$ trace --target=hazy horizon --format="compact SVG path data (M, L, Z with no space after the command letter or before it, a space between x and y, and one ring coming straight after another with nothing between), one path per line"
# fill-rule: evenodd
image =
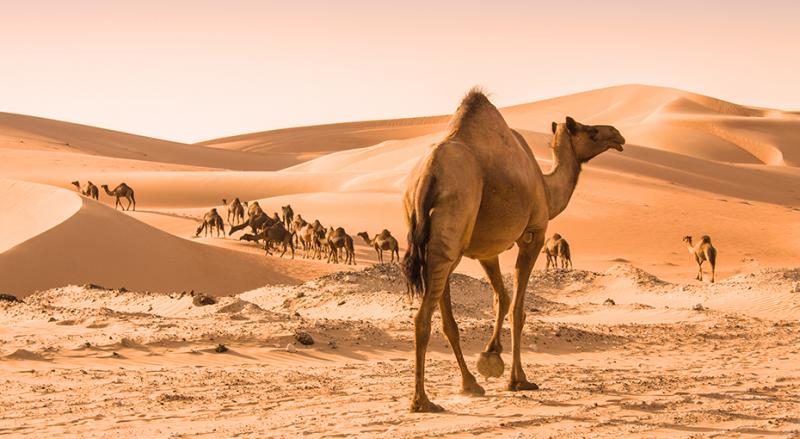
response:
M787 1L732 3L720 1L691 2L684 0L657 5L624 0L609 1L600 7L588 1L574 1L567 7L554 4L447 2L431 5L416 1L393 5L349 0L334 4L312 1L301 6L272 2L150 2L36 1L24 3L0 1L6 22L0 29L0 111L57 119L172 140L191 142L277 128L349 121L452 113L463 93L473 85L483 85L500 107L610 86L635 83L678 88L743 104L792 110L800 108L800 88L789 87L800 62L790 54L800 34L796 25L800 4Z

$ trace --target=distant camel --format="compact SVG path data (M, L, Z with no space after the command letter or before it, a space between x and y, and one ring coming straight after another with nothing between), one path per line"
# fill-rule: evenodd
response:
M378 255L380 264L384 262L383 253L387 249L390 253L391 258L390 262L394 262L396 254L399 263L399 247L398 242L391 234L388 230L384 229L380 234L377 234L370 240L369 235L366 231L358 233L357 235L363 238L367 245L373 247Z
M203 216L202 223L198 226L195 237L199 236L200 232L204 232L204 236L208 236L209 231L213 238L214 230L216 229L218 238L221 233L224 237L224 223L222 217L218 213L216 208L213 208Z
M703 235L699 244L693 245L691 236L685 236L683 240L687 245L689 253L693 255L698 265L698 273L696 279L702 282L703 276L702 266L703 262L708 261L711 266L711 283L715 283L715 272L717 251L712 244L709 235Z
M263 228L273 225L275 221L259 208L257 214L248 216L245 222L239 224L231 227L228 234L229 236L238 231L250 226L252 233L256 234Z
M615 127L581 124L568 116L564 124L552 123L553 169L547 174L543 174L530 147L523 136L509 127L496 107L478 90L472 90L464 99L450 122L449 131L418 163L408 178L403 203L408 232L408 245L402 266L411 292L422 297L415 319L415 388L411 408L412 412L438 412L444 409L430 401L425 391L425 357L430 336L432 315L437 304L441 312L444 333L450 342L461 373L463 394L483 395L485 391L468 369L461 349L457 324L452 313L449 278L463 256L479 260L493 288L496 316L493 334L478 359L478 370L486 376L501 376L504 369L501 340L503 322L510 308L512 363L507 389L512 391L535 390L539 387L527 379L521 363L522 330L525 318L524 300L531 271L544 243L548 222L565 209L575 189L582 164L610 149L622 150L625 140ZM506 294L498 256L516 243L518 250L515 271L513 300Z
M97 186L90 181L88 181L85 188L81 188L79 181L74 181L70 183L75 186L82 195L86 196L95 200L99 200L99 191Z
M342 227L334 228L330 227L325 237L328 247L328 255L327 262L330 263L332 258L335 264L339 264L339 249L344 249L345 253L345 264L349 264L356 265L354 253L354 245L352 237L348 235Z
M229 205L227 200L223 198L222 201L223 205L226 207L227 213L227 219L230 225L232 226L244 221L244 207L239 198L237 196Z
M271 255L270 248L272 244L278 245L278 244L282 245L283 251L279 257L283 257L287 250L287 247L291 248L292 258L294 260L295 252L295 247L293 241L293 237L294 233L287 230L281 222L277 222L261 231L260 235L265 241L264 248L267 255Z
M290 231L292 230L292 225L294 218L294 212L290 204L286 206L282 206L282 210L283 216L282 218L285 228Z
M102 185L101 187L103 188L107 195L115 197L115 209L122 206L124 210L129 210L132 205L134 212L136 208L136 201L134 195L134 190L124 182L118 185L113 191L110 191L108 185ZM123 207L120 198L124 198L128 200L129 204L127 208Z
M547 258L545 270L549 270L551 263L554 268L558 268L558 261L561 261L562 268L572 268L570 249L568 242L559 235L561 234L555 233L552 237L547 239L542 250L546 257Z
M301 228L297 232L297 236L298 240L304 251L303 256L304 258L308 258L311 251L315 250L315 227L311 224L307 224Z

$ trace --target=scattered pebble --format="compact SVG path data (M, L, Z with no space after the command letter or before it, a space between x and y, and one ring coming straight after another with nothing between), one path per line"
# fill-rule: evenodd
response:
M299 331L295 333L294 338L300 343L304 345L313 345L314 341L311 335L306 332L302 331Z
M220 353L224 353L229 351L229 349L223 344L217 344L219 345L215 348L215 352Z
M293 344L289 343L286 347L286 351L289 353L293 353L297 352L297 350Z
M615 301L613 299L609 298L608 298L604 301L604 305L608 306L612 306L616 305Z
M192 302L194 306L203 306L212 305L216 303L216 299L212 297L202 294L198 294L193 296Z

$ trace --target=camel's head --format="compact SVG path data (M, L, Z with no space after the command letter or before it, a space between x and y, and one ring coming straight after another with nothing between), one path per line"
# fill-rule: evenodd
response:
M357 233L357 236L361 237L365 239L369 240L369 236L367 232L368 231L365 231Z
M100 186L103 187L101 188L108 189L108 185L106 184L104 184Z
M77 187L79 187L79 182L77 181L72 181L71 184Z
M216 208L212 208L210 212L215 214L217 213L217 209Z
M586 162L609 149L614 149L618 151L623 151L623 146L625 143L625 139L615 127L608 125L585 125L578 122L570 117L566 117L566 121L562 126L571 137L573 146L576 156L580 162ZM553 121L552 126L553 134L557 134L560 125Z
M683 237L682 241L690 245L692 244L692 237L688 235Z

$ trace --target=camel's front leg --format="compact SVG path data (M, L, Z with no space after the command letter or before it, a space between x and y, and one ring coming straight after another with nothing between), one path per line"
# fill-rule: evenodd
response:
M479 373L487 377L497 377L501 376L504 370L504 364L500 355L502 351L501 338L503 322L509 310L510 300L505 290L499 264L499 260L496 256L489 259L479 261L485 272L491 284L494 294L494 302L493 306L496 316L494 330L490 339L485 346L484 351L480 354L477 365Z
M697 280L701 281L703 280L703 276L702 267L703 261L699 261L698 264L698 271Z
M519 248L519 252L515 267L515 290L511 307L512 343L512 368L508 388L513 391L524 390L537 390L539 386L528 381L521 365L521 337L525 318L524 303L524 298L530 274L544 242L544 230L535 232L526 232L533 234L532 239L526 237L517 242Z

